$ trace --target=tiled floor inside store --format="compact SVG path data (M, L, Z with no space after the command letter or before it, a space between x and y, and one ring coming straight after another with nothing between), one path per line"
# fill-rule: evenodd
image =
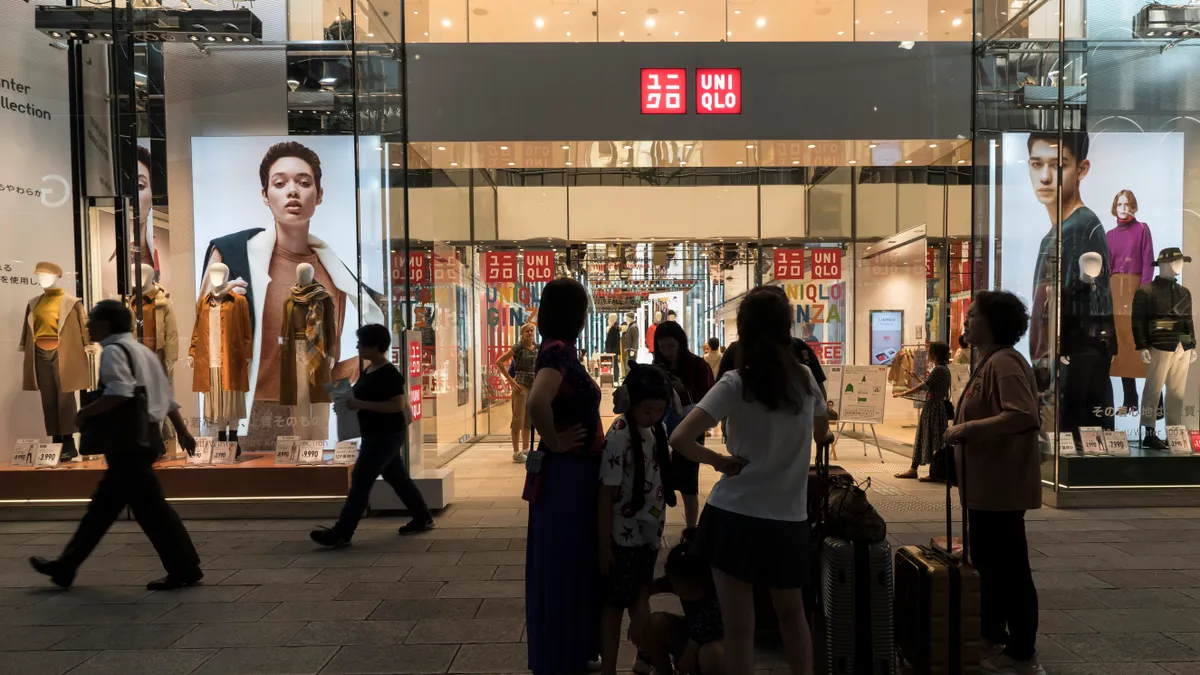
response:
M26 568L27 555L55 556L75 525L69 522L4 522L0 530L0 675L198 674L509 673L524 672L523 575L526 509L519 497L522 471L501 444L482 444L454 459L459 500L439 516L437 529L410 540L395 536L398 517L366 519L354 546L344 551L318 551L308 540L309 520L188 521L205 565L206 585L176 593L148 593L142 585L161 574L153 551L133 522L119 522L78 576L76 589L59 592ZM1050 675L1125 675L1200 674L1200 509L1043 510L1030 514L1030 541L1041 601L1040 653ZM909 461L889 452L881 464L873 446L865 458L861 443L840 442L838 462L858 478L871 478L870 497L886 519L893 545L923 542L943 528L944 494L939 486L892 479ZM762 670L784 669L783 660L769 651L757 660ZM678 538L680 514L671 512L670 538Z

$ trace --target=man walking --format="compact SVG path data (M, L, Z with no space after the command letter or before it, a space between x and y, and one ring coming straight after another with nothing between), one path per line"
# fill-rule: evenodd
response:
M57 561L32 556L30 563L37 572L47 575L58 586L67 588L72 585L77 571L124 508L128 506L160 557L168 575L147 584L147 590L172 590L197 584L203 577L198 554L179 516L167 502L153 468L154 461L164 450L159 429L164 418L170 418L180 444L190 455L195 452L195 440L188 430L171 393L164 370L156 355L132 336L132 314L117 300L102 300L90 311L87 327L91 336L103 346L100 364L100 397L78 412L77 423L80 428L101 422L100 416L117 416L127 406L142 405L137 395L144 391L148 429L113 428L110 447L104 452L108 466L74 535Z

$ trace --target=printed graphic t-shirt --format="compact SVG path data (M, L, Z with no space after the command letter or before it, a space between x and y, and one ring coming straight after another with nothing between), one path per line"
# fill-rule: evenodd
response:
M665 523L665 498L660 467L654 451L656 441L652 430L637 428L627 423L623 417L618 417L613 423L606 435L600 470L601 484L617 488L613 493L613 524L612 539L616 545L629 547L648 546L659 548ZM645 462L645 479L643 485L635 487L635 454L631 445L634 433L640 433ZM622 514L622 507L630 502L634 489L642 490L645 495L645 503L639 511L629 516Z

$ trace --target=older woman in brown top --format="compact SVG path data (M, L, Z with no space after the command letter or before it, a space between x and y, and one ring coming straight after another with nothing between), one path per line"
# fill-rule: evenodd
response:
M980 292L973 298L963 333L981 360L959 401L954 424L946 433L945 443L955 445L960 484L965 473L965 495L970 531L970 557L981 578L981 622L986 661L984 672L1045 675L1036 658L1035 645L1038 621L1038 598L1031 571L1025 529L1025 511L1041 507L1041 478L1038 442L1039 417L1035 381L1028 361L1012 347L1028 329L1029 316L1022 302L1009 292Z

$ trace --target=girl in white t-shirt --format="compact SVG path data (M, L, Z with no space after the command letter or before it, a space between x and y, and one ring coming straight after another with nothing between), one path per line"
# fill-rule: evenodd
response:
M754 585L769 586L792 674L808 675L813 672L811 637L805 617L802 589L809 581L810 547L807 514L807 478L813 443L829 436L825 401L810 370L795 359L792 350L792 310L784 290L773 286L756 288L746 295L738 310L739 361L736 370L726 373L674 431L669 442L675 450L696 461L710 464L724 474L711 491L697 529L693 553L705 556L711 565L725 625L726 667L730 675L749 675L754 672L753 636L755 628ZM694 439L722 419L727 420L727 455L702 447Z

